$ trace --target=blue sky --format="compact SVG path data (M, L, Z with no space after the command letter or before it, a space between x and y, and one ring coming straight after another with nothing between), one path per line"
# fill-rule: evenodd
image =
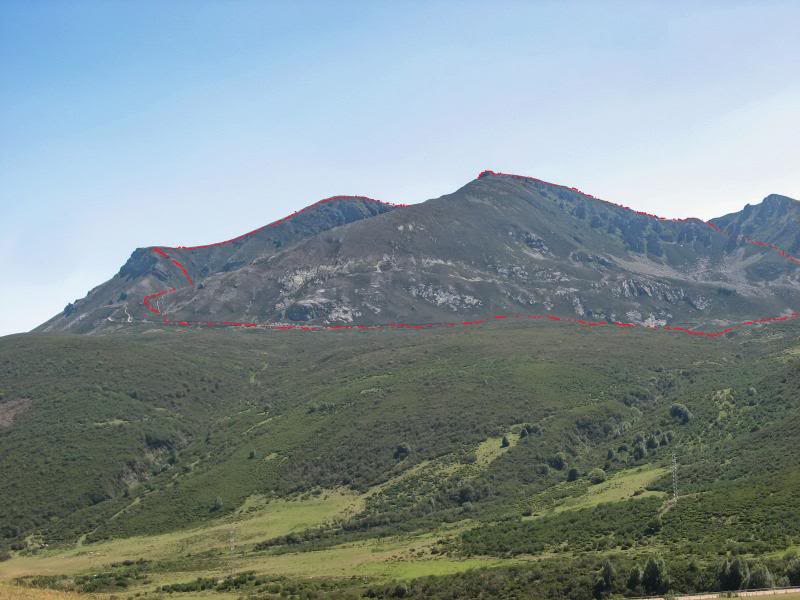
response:
M799 2L322 2L166 1L36 2L4 0L0 12L0 335L30 329L114 274L136 246L203 243L231 237L334 194L360 194L395 202L417 202L453 191L487 168L573 185L598 196L662 215L712 217L736 210L773 192L800 198L800 8Z

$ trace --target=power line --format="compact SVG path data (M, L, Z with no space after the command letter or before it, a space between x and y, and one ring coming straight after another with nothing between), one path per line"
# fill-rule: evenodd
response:
M678 496L678 468L676 452L673 449L672 456L672 472L673 494L673 502L677 502Z
M233 578L234 574L234 557L236 541L236 532L235 528L231 528L229 536L230 546L230 577Z

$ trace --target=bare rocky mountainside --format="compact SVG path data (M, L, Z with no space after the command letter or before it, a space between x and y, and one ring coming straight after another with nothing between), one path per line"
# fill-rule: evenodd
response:
M776 195L708 223L699 220L669 221L627 209L568 188L530 178L485 172L456 192L412 206L397 207L360 197L339 197L313 205L289 218L227 243L195 248L139 248L112 279L103 283L38 329L47 332L67 331L89 333L114 331L138 321L244 321L260 323L368 324L446 322L503 313L547 314L597 320L617 320L646 325L707 326L785 314L800 306L800 222L800 201Z

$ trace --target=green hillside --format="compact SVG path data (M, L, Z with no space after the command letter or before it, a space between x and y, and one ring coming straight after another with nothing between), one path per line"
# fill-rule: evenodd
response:
M538 322L420 331L205 331L132 328L129 335L84 337L24 335L0 338L0 504L0 577L42 586L112 594L165 593L257 598L284 597L517 597L587 598L619 593L633 596L660 590L699 591L731 585L723 574L747 568L749 578L738 583L753 587L768 569L772 584L795 581L797 563L791 553L800 542L800 327L789 322L710 340L663 331L593 328ZM639 568L663 575L661 583L628 577ZM673 501L672 455L676 457L679 500Z

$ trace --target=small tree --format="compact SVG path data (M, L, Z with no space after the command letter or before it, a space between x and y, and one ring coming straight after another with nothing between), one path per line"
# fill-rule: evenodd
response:
M724 560L718 568L717 575L717 585L721 591L732 591L744 589L750 577L749 567L743 559L738 557Z
M567 481L574 481L578 479L579 475L579 473L577 469L573 467L574 468L570 468L567 474Z
M775 587L775 580L773 575L767 567L762 562L757 562L752 567L750 571L750 575L747 581L746 589L763 589Z
M637 443L634 448L633 452L633 456L635 460L641 460L647 455L647 451L645 447L642 443Z
M800 559L796 558L790 560L786 568L786 575L791 585L795 586L800 585Z
M637 565L634 565L627 578L626 587L631 591L635 593L641 593L642 585L643 573L641 567Z
M607 589L612 589L614 583L616 578L616 573L612 563L607 559L603 563L601 571L601 577L606 585Z
M603 563L597 580L594 587L594 596L599 599L610 595L613 591L616 576L614 568L611 562L607 558Z
M647 562L643 571L642 581L642 585L645 591L649 594L663 593L669 588L669 581L666 566L664 560L660 557L650 557Z
M646 447L651 450L657 448L658 446L658 441L656 437L656 436L651 434L648 438L646 443Z
M510 446L510 442L507 436L505 434L502 438L501 445L502 448L506 448Z

